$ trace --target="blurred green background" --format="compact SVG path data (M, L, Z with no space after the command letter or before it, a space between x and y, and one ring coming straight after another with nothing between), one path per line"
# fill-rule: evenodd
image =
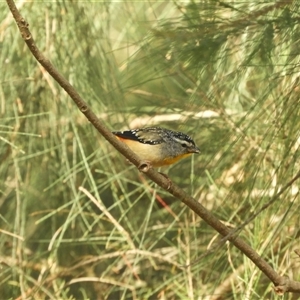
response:
M156 125L182 131L192 136L202 153L182 161L162 171L199 201L228 226L237 227L250 217L295 176L299 169L299 62L299 2L168 1L124 1L115 2L47 1L19 2L20 11L27 21L38 46L112 131ZM34 59L21 38L7 5L2 1L0 8L0 250L1 257L0 294L3 299L277 299L270 282L240 251L227 244L199 260L200 256L219 240L217 233L181 203L145 178L106 142L84 117L66 94ZM299 189L296 181L277 201L242 230L241 236L280 273L300 281L299 258L293 251L299 248ZM281 299L297 299L296 295L288 294Z

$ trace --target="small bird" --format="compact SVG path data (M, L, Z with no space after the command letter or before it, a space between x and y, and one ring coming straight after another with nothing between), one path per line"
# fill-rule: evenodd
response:
M199 149L195 144L191 137L181 132L178 132L159 127L150 127L123 131L116 131L112 132L119 140L123 142L144 161L149 163L153 167L159 167L173 164L182 158L186 157L194 153L200 153Z

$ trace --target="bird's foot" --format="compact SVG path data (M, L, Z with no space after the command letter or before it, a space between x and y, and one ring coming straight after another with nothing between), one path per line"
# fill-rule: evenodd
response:
M164 174L166 173L159 172L161 175L165 177L168 181L168 185L167 190L169 190L171 188L172 182L170 178L169 179L168 175Z
M152 169L152 164L148 161L142 161L140 165L138 167L139 171L145 173L147 173L148 172L151 167ZM172 182L171 180L165 173L159 172L161 175L165 177L168 181L168 185L167 190L169 190L171 188Z

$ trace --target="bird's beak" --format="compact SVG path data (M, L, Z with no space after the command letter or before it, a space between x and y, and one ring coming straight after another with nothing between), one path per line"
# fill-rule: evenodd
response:
M191 153L200 153L200 149L198 147L194 147L196 148L192 149Z

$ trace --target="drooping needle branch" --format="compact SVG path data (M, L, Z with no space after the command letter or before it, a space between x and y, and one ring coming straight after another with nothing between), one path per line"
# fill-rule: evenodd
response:
M170 186L170 181L152 168L146 170L146 175L157 184L166 190L175 197L183 202L207 223L239 249L274 283L276 292L281 294L287 292L300 292L300 283L292 280L284 276L280 276L275 270L246 243L239 237L231 234L231 231L203 206L173 183ZM30 51L36 59L67 93L86 117L105 139L131 162L136 166L144 164L126 145L116 139L115 137L103 124L80 96L71 84L67 81L41 52L38 48L29 29L29 25L26 20L22 17L13 0L6 0L9 8L16 22L22 37L27 45Z

